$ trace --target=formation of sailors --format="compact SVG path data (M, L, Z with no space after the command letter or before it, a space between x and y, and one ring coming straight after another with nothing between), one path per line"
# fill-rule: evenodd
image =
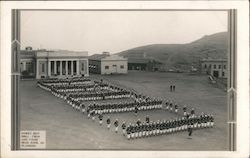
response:
M48 90L46 91L51 91L53 95L57 96L57 97L66 99L66 96L69 96L74 99L72 100L80 101L78 100L85 101L93 101L97 100L114 99L126 98L133 97L130 95L134 95L131 92L124 89L113 86L112 85L110 86L106 84L102 84L102 83L98 85L92 86L94 85L75 85L67 86L63 85L57 86L53 86L47 85L41 82L38 82L37 85L43 89ZM78 93L73 93L79 91L80 91L83 90L82 92ZM100 87L99 91L95 88L98 86L99 89Z
M111 113L128 112L133 111L137 112L143 110L161 109L162 107L162 101L160 100L148 100L150 101L136 102L127 102L121 103L123 102L118 103L110 104L112 103L98 104L94 103L89 105L88 107L90 110L95 112L95 114L104 113Z
M39 82L41 82L48 85L61 85L76 84L84 84L89 83L92 81L88 78L80 77L73 77L75 78L57 79L58 78L50 79L46 79L38 81Z
M78 100L85 101L91 101L100 100L113 99L117 99L126 98L130 97L130 92L128 91L109 92L105 92L99 91L101 92L95 91L97 92L93 92L82 94L84 93L75 94L71 94L70 97L71 97L75 100L80 101Z
M185 117L180 118L172 120L154 121L150 121L149 116L146 116L146 120L142 122L139 118L138 121L134 124L130 123L127 126L125 121L120 125L122 132L123 135L127 137L127 139L132 139L145 137L154 136L173 133L177 132L184 131L191 129L196 129L209 128L214 126L214 118L212 115L208 115L203 113L200 115L191 115L189 114ZM68 103L75 109L81 111L84 115L85 113L87 114L87 118L91 119L94 123L97 118L99 121L99 125L102 126L104 117L103 115L106 111L98 111L94 110L94 106L99 106L97 105L88 106L86 109L85 105L78 101L75 102L72 100L73 101ZM113 123L115 132L117 133L119 128L119 123L118 119L115 119ZM107 129L111 130L110 129L112 125L112 121L108 115L106 122Z
M84 91L82 92L87 91L102 90L107 90L108 88L108 84L97 84L99 85L93 84L83 84L81 85L64 85L56 86L52 86L52 88L59 92L77 92Z
M102 83L96 84L98 83L92 84L91 83L85 84L59 84L61 85L53 84L47 84L41 81L38 81L37 84L39 87L48 91L51 91L52 89L57 92L64 92L64 93L68 92L72 92L87 91L102 90L106 90L110 89L108 84Z
M127 139L133 139L160 135L173 133L193 129L210 128L214 126L214 119L212 115L203 115L205 114L197 116L196 115L189 117L183 117L178 119L172 120L166 121L168 120L159 121L161 120L151 122L145 121L147 122L142 122L139 120L134 124L129 124L126 129L126 135Z
M147 102L129 102L121 103L123 102L111 104L110 103L104 104L98 104L94 103L87 106L85 106L85 104L83 102L75 100L70 97L67 97L66 102L75 109L84 113L85 113L86 111L89 116L91 112L94 115L111 113L128 112L133 112L138 113L138 111L147 110L157 109L161 109L162 107L162 101L160 100L151 100Z
M47 85L40 81L38 81L37 84L37 86L47 91L51 91L51 86L49 85Z
M99 120L99 125L102 126L104 118L103 114L109 113L128 112L134 111L137 116L138 111L144 110L161 109L162 107L162 101L154 98L152 99L147 96L142 95L113 85L107 84L102 81L94 81L94 84L90 84L90 80L85 78L75 78L74 80L70 79L58 79L42 80L37 82L37 85L43 89L50 91L55 96L63 99L73 108L79 111L84 114L86 113L87 117L93 121L97 119ZM195 115L195 111L193 107L189 113L185 104L182 108L182 111L180 110L178 105L168 101L166 103L166 110L179 115L179 111L183 112L182 117L174 120L153 121L149 121L149 117L147 116L145 122L138 119L135 124L129 123L127 126L125 121L120 124L118 119L115 119L113 124L109 116L106 120L107 129L111 129L112 123L117 134L120 125L123 135L130 139L167 134L181 131L204 128L213 127L214 123L214 119L212 115L207 115L202 113L201 115ZM90 101L110 99L117 99L119 98L132 98L136 101L132 102L106 103L98 104L94 103L87 106L82 101Z

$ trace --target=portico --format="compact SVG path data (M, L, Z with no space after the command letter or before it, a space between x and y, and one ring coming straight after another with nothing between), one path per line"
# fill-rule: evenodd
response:
M77 65L79 65L79 60L71 60L63 59L65 60L58 59L54 60L54 58L52 61L52 59L48 61L48 76L65 76L80 75L79 68L78 70Z
M42 78L64 78L69 77L84 76L88 76L89 74L88 65L87 52L71 52L67 51L67 52L63 51L57 52L54 51L50 52L46 51L48 52L37 52L36 57L36 77L37 79Z

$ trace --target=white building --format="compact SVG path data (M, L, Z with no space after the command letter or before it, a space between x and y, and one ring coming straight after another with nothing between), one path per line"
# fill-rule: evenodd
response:
M107 52L102 53L104 54L95 54L89 57L89 70L91 73L104 74L126 74L128 70L128 59L121 56L115 55L111 55Z
M227 78L227 60L225 59L204 59L202 60L201 61L201 72L204 73L211 75L217 78Z
M26 49L25 51L21 51L20 63L21 65L21 70L20 70L23 77L27 77L28 76L33 77L38 79L43 78L64 78L68 77L85 76L89 76L88 63L88 52L80 52L70 51L60 50L54 51L40 50L36 50L34 51L30 49Z

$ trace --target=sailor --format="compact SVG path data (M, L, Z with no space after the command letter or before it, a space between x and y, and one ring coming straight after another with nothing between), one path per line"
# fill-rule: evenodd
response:
M88 106L86 111L87 113L88 120L90 117L90 107Z
M195 110L196 109L192 108L190 113L191 113L192 116L195 115Z
M99 124L101 127L102 124L103 116L101 112L99 115Z
M173 110L173 103L171 101L169 105L170 112L174 111Z
M210 125L211 123L210 127L213 127L214 125L214 118L212 114L210 117L210 123L211 121Z
M127 128L126 130L127 134L127 139L129 140L131 137L131 123L130 123Z
M174 109L175 107L175 114L178 114L178 105L176 103Z
M115 129L116 134L118 131L118 127L119 123L117 118L114 123Z
M146 117L146 123L148 124L150 121L148 114Z
M92 116L92 120L94 123L95 119L95 111L93 109L90 113L91 118Z
M109 115L106 121L107 123L107 128L110 129L111 123L111 122Z
M192 124L189 124L188 127L188 133L189 139L191 139L192 133L193 132L192 128Z
M126 134L126 125L125 120L122 124L123 135L125 136Z
M187 108L185 104L183 107L183 116L185 117L187 114Z
M166 110L169 110L169 101L167 100L165 104L166 106Z
M137 116L138 110L139 110L137 105L135 105L134 109L136 110L134 111L136 116Z

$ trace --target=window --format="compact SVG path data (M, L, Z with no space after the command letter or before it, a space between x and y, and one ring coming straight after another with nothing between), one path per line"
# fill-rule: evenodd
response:
M214 64L214 69L216 69L216 64Z
M123 69L124 69L124 65L120 65L120 68Z
M219 65L219 69L221 69L221 65Z
M204 66L205 70L207 67L206 63Z
M113 65L113 67L116 67L118 65Z
M105 66L105 69L109 69L109 66Z
M211 64L209 64L209 68L211 68Z
M226 69L226 65L224 65L224 69Z
M222 72L222 76L224 77L225 76L225 72Z

